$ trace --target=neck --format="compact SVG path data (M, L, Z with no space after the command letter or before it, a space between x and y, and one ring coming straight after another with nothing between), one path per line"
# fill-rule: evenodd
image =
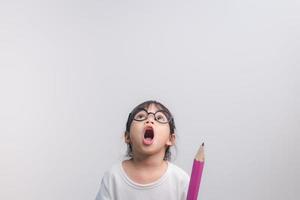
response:
M131 159L131 161L136 168L151 169L155 168L159 168L165 165L166 165L167 162L164 160L163 160L165 152L163 152L161 153L147 156L143 155L135 155L134 158Z

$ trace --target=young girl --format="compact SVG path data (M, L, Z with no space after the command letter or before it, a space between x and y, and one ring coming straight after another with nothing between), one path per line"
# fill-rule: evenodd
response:
M173 117L170 111L162 104L156 101L146 101L135 107L129 115L126 125L125 138L128 148L127 154L130 158L115 165L108 171L103 176L100 189L95 200L185 200L189 182L189 177L187 173L175 165L170 162L170 147L175 144L175 125Z

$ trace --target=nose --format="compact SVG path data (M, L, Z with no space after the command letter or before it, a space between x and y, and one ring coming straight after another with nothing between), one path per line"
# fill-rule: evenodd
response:
M146 123L146 124L151 123L153 124L155 120L154 118L155 118L153 114L151 113L150 113L147 118ZM150 118L150 116L151 116L151 117Z

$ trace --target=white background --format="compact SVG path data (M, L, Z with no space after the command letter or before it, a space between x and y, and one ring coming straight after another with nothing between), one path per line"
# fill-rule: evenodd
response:
M172 1L114 1L102 0L76 1L72 0L42 1L1 1L0 11L0 200L73 200L94 199L99 188L102 175L114 163L123 158L126 148L122 138L128 114L134 106L146 100L155 99L165 104L174 114L178 133L176 164L190 173L193 158L199 145L204 141L206 146L206 162L199 196L200 200L296 200L300 198L299 174L300 130L300 4L298 0L260 0L236 1L232 0Z

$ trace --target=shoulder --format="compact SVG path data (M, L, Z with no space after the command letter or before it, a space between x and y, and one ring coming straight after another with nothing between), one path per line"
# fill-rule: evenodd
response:
M104 176L112 176L116 174L120 173L122 162L122 161L114 163L113 163L109 169L105 171Z
M186 199L187 192L190 180L190 176L188 175L186 171L174 164L169 162L169 179L172 184L173 188L180 193L180 199Z
M172 177L177 177L177 179L179 179L181 181L185 182L189 182L190 177L189 176L186 171L185 171L181 168L174 164L170 162L169 163L169 168L170 168L169 172Z
M120 166L121 168L121 162L117 162L119 163L114 163L111 167L111 168L105 171L103 176L102 181L103 182L106 184L107 184L113 179L117 178L121 175L121 171Z
M96 200L105 200L114 199L113 193L112 190L113 185L115 181L116 177L118 177L119 172L118 171L118 163L114 163L111 168L104 172L101 182L101 185L96 197Z

